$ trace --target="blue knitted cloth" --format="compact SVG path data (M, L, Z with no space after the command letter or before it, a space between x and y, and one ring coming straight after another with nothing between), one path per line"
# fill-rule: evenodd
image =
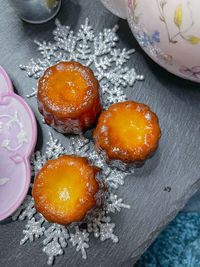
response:
M200 213L180 213L168 226L159 236L146 252L139 260L135 266L140 267L158 267L156 266L165 267L200 267Z

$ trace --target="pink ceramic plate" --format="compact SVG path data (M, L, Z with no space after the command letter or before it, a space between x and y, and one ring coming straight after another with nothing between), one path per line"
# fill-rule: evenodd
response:
M24 100L13 92L13 88L10 79L4 70L0 65L0 221L4 219L10 215L19 207L27 193L30 183L31 174L30 173L30 169L29 158L35 146L37 134L35 118L30 108Z

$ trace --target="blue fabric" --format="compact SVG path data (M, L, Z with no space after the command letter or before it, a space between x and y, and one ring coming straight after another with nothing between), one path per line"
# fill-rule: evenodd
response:
M159 236L156 240L146 252L139 260L135 266L140 267L153 267L157 266L166 267L196 267L200 266L200 213L180 213L168 226Z

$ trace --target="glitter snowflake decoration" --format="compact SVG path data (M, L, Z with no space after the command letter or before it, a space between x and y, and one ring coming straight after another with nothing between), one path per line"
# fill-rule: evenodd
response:
M44 217L35 210L33 197L28 195L23 203L12 217L15 220L27 220L20 245L28 241L33 241L38 238L43 238L43 251L48 257L47 264L52 265L55 257L63 254L66 247L70 244L76 247L76 251L80 251L84 260L88 257L86 251L89 247L90 234L102 241L109 239L114 242L118 242L119 238L114 234L115 224L111 220L110 214L118 212L123 208L130 208L130 206L123 203L123 200L116 195L116 189L123 184L127 173L108 166L98 153L95 152L93 142L82 136L72 136L67 138L69 142L66 147L61 144L60 140L53 137L58 133L54 132L54 134L50 133L49 140L46 145L45 152L36 151L31 158L31 169L33 180L36 174L44 165L48 160L53 159L66 154L74 154L87 157L97 166L101 167L103 171L102 175L110 192L108 199L100 211L86 225L74 225L67 227L56 224L47 222ZM62 26L58 20L56 20L56 28L53 33L55 42L51 43L34 41L38 46L41 57L37 59L31 59L28 65L20 65L21 69L26 71L29 77L39 79L47 68L61 61L69 61L74 60L91 67L100 83L100 88L102 92L102 98L104 109L112 104L118 102L126 100L126 96L122 88L133 85L136 80L143 80L143 75L137 75L134 68L129 69L126 64L134 50L118 49L117 44L118 38L116 32L118 27L116 26L112 29L105 29L96 36L87 18L84 24L80 28L76 34L71 30L69 26ZM31 97L37 95L37 90L34 87L31 93L26 96Z
M35 41L35 42L42 57L35 60L31 59L28 65L20 65L21 69L26 71L29 77L37 79L41 77L47 68L61 61L78 61L83 64L92 68L96 77L100 83L100 87L102 91L103 99L103 104L105 108L114 103L126 100L126 96L121 88L128 86L132 86L136 80L143 80L143 75L137 75L134 68L129 68L125 65L131 54L134 53L134 49L129 50L116 48L118 39L116 32L119 26L116 26L112 29L105 29L97 35L95 36L94 31L90 25L88 19L86 19L84 24L80 26L78 33L76 34L71 30L69 26L62 26L58 20L56 20L56 28L53 33L55 42L53 43L41 42ZM32 93L27 95L28 98L37 94L37 90L34 87Z
M83 259L87 259L86 249L89 248L89 235L93 233L95 237L99 237L101 241L108 239L110 239L114 242L118 242L118 238L114 233L115 224L111 222L111 218L108 214L121 211L121 208L130 208L130 206L123 203L122 199L117 197L112 191L112 188L117 188L119 178L115 179L117 170L107 166L103 171L106 183L107 183L110 189L110 195L104 206L95 217L90 220L87 224L87 228L82 230L80 228L82 227L77 225L73 227L66 227L56 224L48 223L41 214L37 213L34 207L34 200L29 194L23 203L11 218L14 220L22 220L27 219L27 223L23 232L24 235L20 242L21 245L28 241L33 241L38 238L44 236L43 245L43 252L47 254L48 258L47 262L49 265L53 264L54 257L63 254L68 242L75 246L76 246L76 251L81 251ZM53 159L66 154L76 154L80 156L88 156L88 152L92 149L93 145L89 140L83 137L73 137L69 138L69 144L66 148L50 133L49 142L48 140L45 153L43 156L40 151L33 153L31 160L31 165L33 177L43 166L48 160ZM97 165L103 167L106 165L98 155L93 153L89 153L89 158ZM127 174L120 171L121 179L123 180Z

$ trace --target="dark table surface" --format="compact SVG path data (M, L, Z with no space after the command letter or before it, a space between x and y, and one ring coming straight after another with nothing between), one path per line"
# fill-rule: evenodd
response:
M98 0L72 0L63 3L61 10L57 16L64 25L71 25L72 29L76 31L87 16L98 32L105 27L113 27L117 22L119 26L119 46L129 49L133 47L137 50L129 62L129 66L134 66L138 73L145 74L145 82L136 82L134 87L127 90L128 98L140 102L146 103L159 117L162 134L159 148L155 156L142 168L136 171L134 175L127 178L124 186L119 188L118 192L125 202L130 204L131 208L113 216L113 220L116 224L116 233L121 241L117 245L109 241L101 242L96 239L91 239L90 246L87 252L88 258L85 262L80 255L69 245L64 255L56 259L56 266L97 266L107 267L114 266L131 266L152 242L163 228L169 223L195 192L200 188L200 94L199 85L178 78L167 72L158 66L145 55L139 47L132 35L126 22L109 13ZM18 18L13 10L6 1L1 0L0 11L0 63L9 74L15 87L17 93L24 97L31 89L35 81L30 79L18 68L19 64L28 62L30 58L39 56L33 40L46 41L52 40L52 31L55 26L53 21L40 25L32 25L24 23ZM12 222L8 220L0 224L0 266L8 267L13 266L46 266L47 259L41 250L42 246L40 240L20 246L19 242L22 237L25 222ZM41 118L37 110L35 99L26 99L35 113L40 130L38 138L38 147L48 138L48 127L41 124ZM171 186L171 192L162 190L167 186ZM63 141L65 136L55 133Z

